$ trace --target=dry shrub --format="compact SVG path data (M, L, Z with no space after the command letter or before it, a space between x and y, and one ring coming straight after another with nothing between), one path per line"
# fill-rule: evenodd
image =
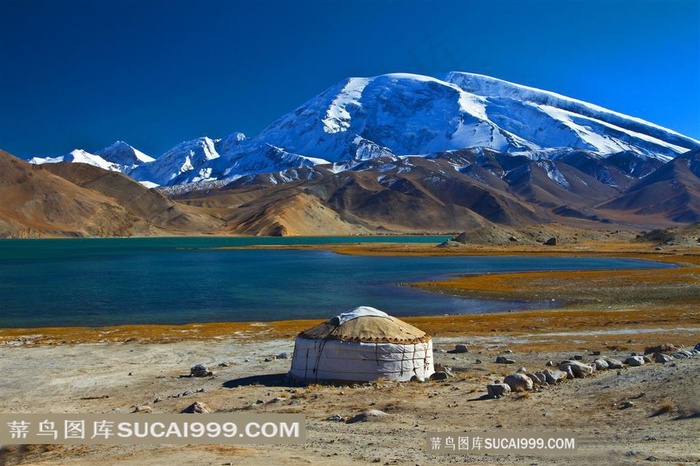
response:
M651 417L653 417L668 413L676 412L678 409L676 405L672 400L664 399L659 403L659 407L652 413Z

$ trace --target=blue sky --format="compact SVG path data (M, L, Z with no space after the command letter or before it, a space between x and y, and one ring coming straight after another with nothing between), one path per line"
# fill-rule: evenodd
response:
M618 0L564 1L301 1L39 0L0 0L0 148L22 157L62 154L79 147L93 152L121 139L156 157L179 142L205 135L216 138L239 130L252 137L276 119L348 76L372 76L392 72L413 72L439 77L452 70L480 73L563 94L648 120L700 140L700 0L622 1Z

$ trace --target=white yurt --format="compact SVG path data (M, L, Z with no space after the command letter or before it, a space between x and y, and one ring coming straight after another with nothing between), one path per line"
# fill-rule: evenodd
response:
M427 379L434 371L432 343L431 337L421 330L372 307L363 306L348 311L337 316L328 321L302 332L296 337L289 378L308 382L325 381L371 381L381 378L400 381L410 380L414 376Z

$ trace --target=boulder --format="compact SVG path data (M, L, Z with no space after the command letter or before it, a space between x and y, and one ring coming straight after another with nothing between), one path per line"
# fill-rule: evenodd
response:
M533 390L533 382L527 375L521 374L515 373L517 374L511 374L505 377L504 383L510 386L512 392L516 392L525 391L529 391Z
M487 393L488 397L495 399L501 398L512 391L509 385L504 383L499 383L497 384L491 384L487 385Z
M640 366L646 363L643 357L639 356L629 356L626 360L625 362L628 366L633 367Z
M593 365L595 366L596 370L605 370L609 369L609 364L603 359L601 358L594 360Z
M699 343L693 348L697 351L700 351L700 343Z
M551 246L555 246L559 243L558 242L556 237L551 237L543 243L544 245Z
M592 374L595 370L595 367L576 361L567 360L569 361L564 361L559 364L559 369L568 373L569 371L575 378L582 378Z
M604 358L605 362L608 364L608 368L611 369L622 369L624 366L621 360L610 358Z
M543 372L545 379L548 384L555 384L560 382L566 379L568 375L564 372L556 369L548 369Z

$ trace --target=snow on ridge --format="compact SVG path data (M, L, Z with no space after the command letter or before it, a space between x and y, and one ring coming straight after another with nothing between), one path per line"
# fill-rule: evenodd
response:
M631 116L611 110L601 106L553 92L518 84L484 75L457 71L452 71L445 76L445 81L453 83L468 92L472 92L485 97L509 97L514 99L531 101L540 104L553 106L620 125L620 123L629 122L672 135L687 143L700 145L699 141L672 130L650 122L640 118ZM608 121L609 117L614 121Z
M347 83L335 97L328 108L325 116L322 121L324 131L331 134L346 131L350 126L351 116L347 110L347 106L352 105L362 106L359 101L362 95L364 89L371 80L371 78L349 78Z

